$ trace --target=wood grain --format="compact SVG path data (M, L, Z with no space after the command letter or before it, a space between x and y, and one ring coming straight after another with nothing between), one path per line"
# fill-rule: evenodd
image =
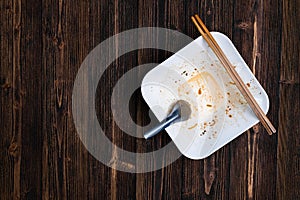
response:
M153 1L141 0L137 1L47 0L38 1L28 0L2 0L0 4L0 148L0 199L171 199L300 199L300 182L299 89L300 44L299 35L299 0L277 0L255 1L230 0L218 1L209 0L197 1ZM121 172L106 166L93 157L86 149L77 135L72 116L72 90L76 75L82 62L92 49L109 37L129 29L148 26L169 28L177 30L193 38L200 35L189 18L197 12L209 29L225 33L233 42L252 71L269 95L270 105L268 116L278 129L278 133L269 137L259 123L209 157L203 160L191 160L183 156L167 167L151 172L138 174ZM141 49L121 56L108 67L98 84L96 100L96 109L99 121L109 139L119 147L132 152L148 152L162 148L171 141L165 132L149 141L130 136L123 132L114 121L111 111L111 94L116 83L128 70L145 63L161 63L173 53L152 49ZM142 98L140 91L136 91L131 100L130 111L135 122L146 125L149 121L148 107ZM112 155L106 155L118 160L118 151L112 151ZM146 72L141 70L135 74L141 79Z

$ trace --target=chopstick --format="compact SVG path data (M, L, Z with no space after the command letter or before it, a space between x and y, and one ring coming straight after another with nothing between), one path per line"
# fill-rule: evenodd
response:
M254 98L247 87L243 82L241 78L232 65L216 41L210 33L205 25L198 15L196 14L196 15L191 17L193 22L196 26L199 31L210 47L216 55L225 68L230 77L236 85L239 90L242 94L251 108L262 124L270 136L271 135L276 132L276 130L272 124Z

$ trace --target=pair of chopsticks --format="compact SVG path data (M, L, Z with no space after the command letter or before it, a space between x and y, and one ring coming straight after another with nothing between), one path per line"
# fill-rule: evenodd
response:
M210 47L216 55L225 68L230 77L234 82L239 90L242 94L260 121L267 131L269 135L271 135L276 132L276 130L270 121L260 107L250 92L247 87L243 82L241 78L232 65L222 50L208 30L198 15L196 14L196 15L191 17L194 23L199 31Z

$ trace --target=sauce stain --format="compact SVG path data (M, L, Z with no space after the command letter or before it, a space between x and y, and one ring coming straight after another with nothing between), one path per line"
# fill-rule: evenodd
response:
M194 128L199 124L197 123L192 126L188 128L190 130Z

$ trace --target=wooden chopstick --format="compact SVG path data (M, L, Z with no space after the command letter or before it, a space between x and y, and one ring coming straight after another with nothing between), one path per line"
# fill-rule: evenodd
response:
M267 131L269 135L271 135L276 132L276 130L272 124L254 98L247 87L243 82L241 78L232 65L218 44L210 33L207 28L198 15L196 15L191 17L194 23L199 31L210 47L214 52L218 58L225 68L231 79L233 80L237 87L244 97L249 105Z

